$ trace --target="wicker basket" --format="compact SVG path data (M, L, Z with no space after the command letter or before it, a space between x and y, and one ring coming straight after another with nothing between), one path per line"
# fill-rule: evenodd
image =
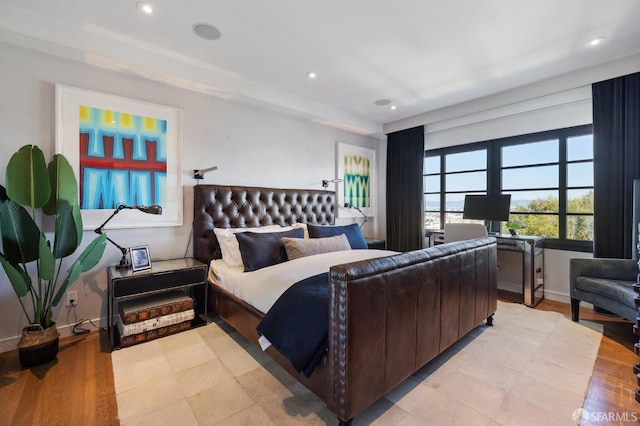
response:
M59 345L59 332L54 322L51 327L44 329L40 324L32 324L23 328L21 338L18 344L19 355L20 361L23 366L32 366L44 363L56 357Z

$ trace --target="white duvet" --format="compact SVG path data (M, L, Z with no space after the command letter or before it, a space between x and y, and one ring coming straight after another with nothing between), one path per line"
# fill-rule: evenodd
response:
M209 272L209 280L250 304L263 313L267 312L284 291L297 282L307 278L324 272L328 272L331 266L356 261L393 255L397 253L391 251L370 249L368 250L347 250L320 254L304 257L274 265L250 272L244 272L242 267L229 267L221 260L212 260Z

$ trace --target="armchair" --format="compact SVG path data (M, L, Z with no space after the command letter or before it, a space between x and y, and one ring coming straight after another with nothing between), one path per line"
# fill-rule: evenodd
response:
M638 265L635 260L627 259L581 258L570 258L570 289L572 320L578 322L580 301L584 301L621 316L635 323L638 314L638 309L635 303L636 292L633 287L637 280L638 274Z
M488 235L487 229L484 224L474 223L446 223L444 229L444 241L445 243L465 240L484 237Z

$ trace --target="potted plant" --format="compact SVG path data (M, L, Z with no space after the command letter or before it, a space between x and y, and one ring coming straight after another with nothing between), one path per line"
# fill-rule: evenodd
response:
M82 222L78 200L78 186L73 170L64 156L55 154L47 166L43 153L37 146L27 145L21 148L11 157L6 170L6 188L0 186L0 232L2 243L0 262L17 296L23 311L30 324L23 329L21 340L18 345L20 361L25 366L37 365L57 356L59 334L52 318L52 309L60 302L69 286L79 278L80 274L92 268L100 261L106 245L106 235L97 236L82 252L67 270L63 265L63 260L74 253L81 243L83 232ZM54 217L53 244L39 226L45 216Z
M519 235L521 231L525 228L523 224L519 221L515 220L511 220L506 223L507 230L513 230L515 233L515 235Z

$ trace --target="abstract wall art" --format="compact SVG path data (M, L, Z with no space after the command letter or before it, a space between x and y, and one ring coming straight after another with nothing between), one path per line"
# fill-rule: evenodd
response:
M360 209L367 217L371 217L375 216L375 198L376 178L375 173L376 169L375 154L375 150L354 145L338 142L337 144L336 167L337 173L336 180L343 180L337 183L338 217L349 217L354 216L353 209L345 209L343 206L348 203Z
M151 226L178 226L182 224L182 187L181 183L182 125L182 115L180 110L168 107L56 84L56 151L65 155L73 167L78 180L80 205L85 229L93 229L105 220L121 204L129 206L140 206L161 205L163 210L163 215L147 215L135 210L123 210L110 228L144 227Z

